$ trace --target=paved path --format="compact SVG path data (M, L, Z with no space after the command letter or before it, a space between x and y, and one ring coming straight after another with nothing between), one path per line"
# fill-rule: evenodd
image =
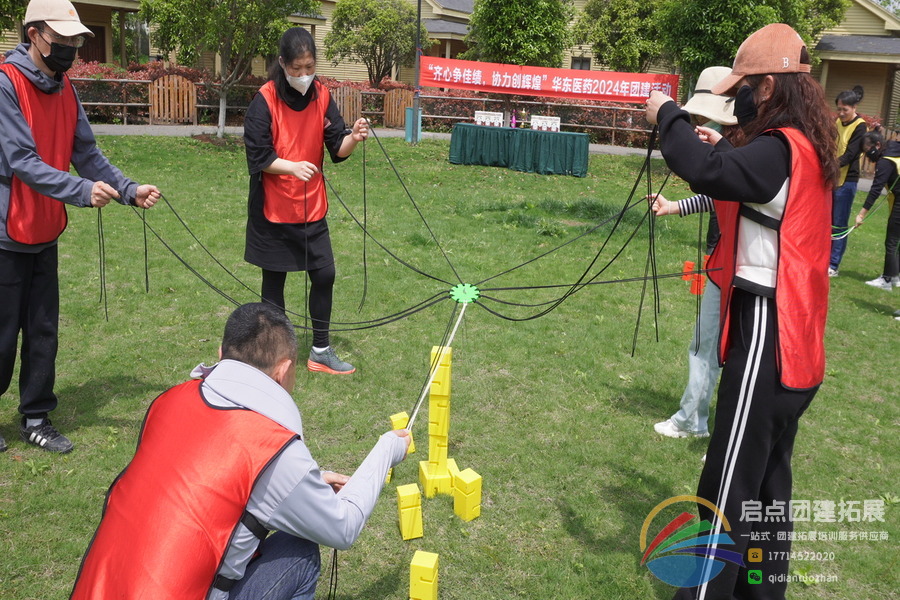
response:
M94 133L98 135L134 135L157 136L188 136L204 134L216 134L216 126L151 125L121 125L99 124L92 126ZM589 144L589 151L593 154L624 155L644 155L647 150L638 148L630 148L598 144ZM377 128L374 133L380 137L405 137L404 129L387 129ZM450 133L442 133L422 132L422 139L450 139ZM871 179L859 179L858 191L867 192L871 185ZM243 127L226 127L225 132L230 135L243 135ZM662 158L658 150L651 155L655 158Z
M158 136L190 136L204 134L216 134L216 126L153 125L122 125L99 124L91 126L96 135L135 135ZM590 144L589 151L593 154L638 155L644 155L646 150L638 148L627 148L608 145ZM401 129L389 129L379 128L374 131L377 136L384 138L391 137L405 137L405 131ZM450 133L422 132L422 139L450 139ZM225 127L225 133L231 135L243 135L243 127ZM654 151L654 158L662 158L658 151Z

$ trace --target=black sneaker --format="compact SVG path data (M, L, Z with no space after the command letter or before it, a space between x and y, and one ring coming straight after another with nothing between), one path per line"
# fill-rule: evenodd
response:
M20 431L22 439L26 442L37 446L51 452L62 453L67 453L73 450L74 444L67 438L58 432L49 419L45 418L40 425L30 427L26 427L26 420L23 416Z

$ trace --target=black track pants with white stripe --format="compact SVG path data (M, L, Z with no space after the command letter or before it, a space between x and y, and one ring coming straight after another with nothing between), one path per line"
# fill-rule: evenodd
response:
M676 600L783 600L787 583L778 579L789 574L787 555L791 545L787 537L793 526L787 517L780 521L765 522L766 509L783 502L783 515L790 515L789 504L792 494L791 458L799 419L813 398L818 388L805 391L788 390L781 386L776 366L776 312L774 300L737 289L733 294L731 308L730 349L719 386L714 430L710 439L706 462L700 478L697 495L714 503L724 515L730 526L730 530L707 508L699 506L700 516L714 524L713 533L728 533L735 545L718 545L723 549L743 554L746 568L728 562L720 574L699 587L680 589L675 595ZM748 501L760 501L762 508L763 522L743 518L742 505ZM747 548L762 548L762 562L747 562ZM762 571L761 583L748 581L748 569Z

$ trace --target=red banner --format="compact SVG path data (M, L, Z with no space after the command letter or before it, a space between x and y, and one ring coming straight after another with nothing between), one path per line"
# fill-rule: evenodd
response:
M424 87L454 88L484 92L597 100L639 104L645 102L651 91L657 90L673 97L677 93L678 75L629 73L548 68L501 64L421 56L420 85Z

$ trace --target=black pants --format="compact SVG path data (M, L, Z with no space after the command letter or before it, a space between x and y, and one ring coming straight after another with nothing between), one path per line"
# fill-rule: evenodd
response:
M776 366L776 310L774 300L735 289L731 306L730 348L719 385L715 425L696 495L715 504L730 524L730 531L707 507L699 506L700 517L710 521L714 528L710 533L727 533L735 544L721 547L743 555L746 568L727 561L721 573L705 584L694 588L682 588L674 595L677 600L784 600L787 583L783 581L770 583L769 576L788 575L789 536L792 526L790 519L764 521L768 509L781 506L786 517L790 515L789 504L792 494L791 458L799 419L818 390L792 391L781 386ZM756 521L748 510L748 519L743 519L744 502L760 502L762 521ZM763 562L747 562L747 548L763 549ZM762 583L749 583L748 570L762 570Z
M21 361L19 379L19 413L33 418L42 417L57 407L58 400L53 391L55 380L55 363L58 347L59 297L57 245L35 254L23 253L0 250L0 396L9 389L15 364L19 332L22 332Z
M307 271L310 282L308 308L313 330L313 346L323 348L329 345L329 332L332 307L333 290L336 274L335 265L333 263L325 267ZM263 269L261 297L264 302L269 302L283 309L285 308L284 292L287 273Z
M900 274L900 200L895 198L894 204L890 205L891 211L888 218L885 241L885 256L883 274L884 277L890 279Z

